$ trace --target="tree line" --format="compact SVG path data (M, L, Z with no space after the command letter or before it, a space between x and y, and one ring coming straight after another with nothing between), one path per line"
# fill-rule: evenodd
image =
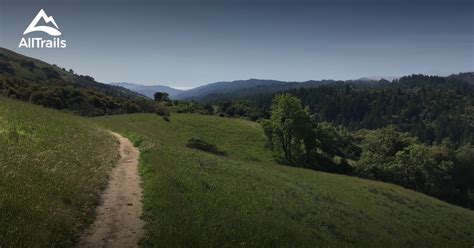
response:
M430 145L422 142L417 138L405 132L397 131L395 125L371 130L363 129L353 132L342 126L321 121L311 114L309 107L304 107L299 99L289 94L279 94L274 97L270 109L270 119L262 120L261 125L267 140L267 147L273 151L278 161L287 165L355 176L393 183L430 195L449 202L470 208L474 208L474 145L468 144L457 147L447 139L438 144Z
M474 143L474 84L466 82L457 77L442 77L418 75L413 75L398 79L391 83L382 84L377 87L362 86L354 83L344 83L325 85L314 88L304 88L292 89L279 93L287 93L297 97L318 120L344 126L350 130L373 129L394 125L398 131L407 132L428 144L440 143L447 138L457 145ZM216 100L213 104L218 105L226 116L245 117L254 120L261 118L267 118L271 108L272 99L275 94L258 94L231 101L224 99ZM236 109L239 111L226 111L229 109Z

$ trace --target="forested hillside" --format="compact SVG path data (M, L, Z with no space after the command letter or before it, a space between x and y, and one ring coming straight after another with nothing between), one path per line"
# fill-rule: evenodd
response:
M69 70L18 54L4 48L0 48L0 95L2 95L44 106L62 110L66 110L86 116L139 112L149 112L153 111L153 106L152 102L143 96L122 87L115 86L99 83L89 76L75 74L73 70Z
M312 80L303 82L270 80L260 79L250 79L248 80L239 80L228 82L222 82L212 83L182 92L173 97L174 99L185 100L191 100L203 102L211 102L214 100L220 99L224 97L227 99L234 99L259 93L263 93L267 94L299 87L316 87L321 85L334 83L337 81L330 80L314 81Z
M474 73L464 73L447 77L416 75L403 77L390 83L377 84L370 86L351 83L341 83L321 86L314 88L301 88L284 91L298 97L305 106L309 106L312 113L320 120L342 125L354 130L365 128L372 129L395 125L399 131L406 131L418 137L423 141L428 143L439 142L446 138L457 144L474 143L474 84L472 80ZM213 97L213 103L220 105L222 113L232 116L247 116L252 119L267 116L274 94L256 94L229 102L224 95L220 98Z

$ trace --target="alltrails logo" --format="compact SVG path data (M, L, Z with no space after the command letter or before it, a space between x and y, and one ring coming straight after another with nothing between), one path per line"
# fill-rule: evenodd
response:
M42 8L26 29L23 34L24 35L28 34L32 32L42 32L46 33L51 36L59 36L62 34L59 30L59 28L52 16L48 16ZM21 48L66 48L66 40L62 40L61 38L57 37L50 39L44 39L40 37L29 37L27 38L23 37L20 42L18 47ZM37 23L42 19L46 25L50 23L55 26L41 26Z

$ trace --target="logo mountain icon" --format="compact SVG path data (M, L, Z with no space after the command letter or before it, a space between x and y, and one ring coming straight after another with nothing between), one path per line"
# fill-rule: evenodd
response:
M44 32L52 36L60 36L62 33L58 30L59 28L54 19L52 16L47 16L47 15L43 9L41 9L36 16L29 25L24 32L23 35L27 34L31 32L40 31ZM41 19L43 19L45 23L49 23L51 22L56 28L48 26L36 26L40 20Z

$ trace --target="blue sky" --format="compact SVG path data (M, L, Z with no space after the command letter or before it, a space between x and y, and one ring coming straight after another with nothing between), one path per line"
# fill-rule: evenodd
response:
M404 0L355 1L341 0L329 1L273 0L216 0L193 1L189 0L145 1L108 0L99 2L90 0L0 0L0 46L74 70L78 73L90 75L102 82L132 82L146 84L160 84L175 87L192 87L212 82L254 78L300 81L314 79L352 79L367 76L400 76L415 73L443 75L474 70L474 2L461 0L408 1ZM67 49L19 49L18 44L25 29L41 8L54 17L67 43Z

